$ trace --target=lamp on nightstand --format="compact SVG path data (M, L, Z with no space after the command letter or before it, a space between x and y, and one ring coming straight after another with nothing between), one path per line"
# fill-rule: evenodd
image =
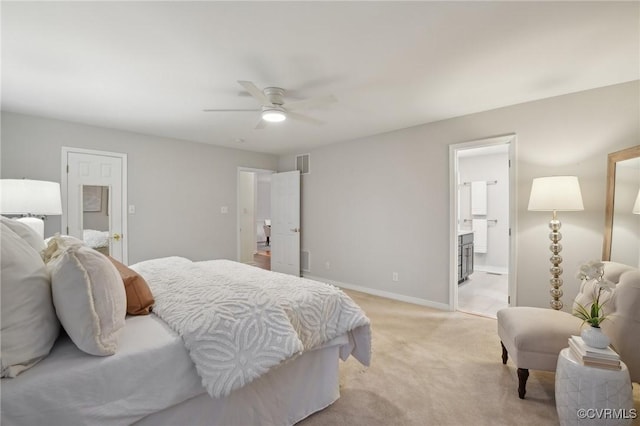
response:
M33 228L38 234L44 238L44 223L43 218L48 215L61 215L62 213L60 190L60 184L56 182L43 181L26 179L2 179L0 182L0 213L4 215L23 215L24 217L17 219Z
M550 293L552 297L550 304L553 309L560 310L563 306L561 299L563 292L561 288L563 281L561 277L563 270L560 265L563 259L560 255L563 246L559 243L562 237L560 231L561 223L557 218L557 211L580 211L584 209L578 178L574 176L552 176L533 179L531 193L528 207L529 211L553 211L552 219L549 223L550 232L549 237L551 241L550 249L552 253L550 261L553 265L550 269L551 275L550 283L551 287Z

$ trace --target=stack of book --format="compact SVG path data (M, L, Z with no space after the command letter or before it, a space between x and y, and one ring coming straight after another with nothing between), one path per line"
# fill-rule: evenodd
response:
M569 339L569 346L574 357L584 365L594 367L606 369L617 370L621 369L620 359L618 354L609 347L602 349L591 347L585 344L581 336L571 336Z

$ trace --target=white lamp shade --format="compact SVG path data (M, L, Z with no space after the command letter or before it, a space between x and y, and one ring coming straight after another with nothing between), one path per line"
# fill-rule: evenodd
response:
M60 184L56 182L22 179L2 179L0 182L0 213L5 214L61 215L62 211L60 189Z
M531 211L580 211L584 209L578 178L575 176L552 176L533 179L531 193L528 208Z
M640 189L639 191L633 207L632 212L634 214L640 214Z

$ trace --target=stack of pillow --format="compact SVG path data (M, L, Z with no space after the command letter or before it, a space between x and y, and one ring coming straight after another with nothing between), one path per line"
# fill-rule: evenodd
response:
M89 354L101 356L112 355L117 350L120 331L124 327L126 314L138 315L149 313L154 301L148 286L142 277L121 263L92 249L76 238L57 235L49 240L47 245L28 225L2 216L0 220L1 260L1 355L0 359L1 377L14 377L48 355L58 336L61 325L79 349Z
M59 324L52 302L50 279L45 265L39 253L44 247L44 241L37 237L33 238L26 225L14 221L9 222L3 218L0 224L1 260L1 274L0 278L1 292L1 351L1 377L13 377L32 366L48 354L59 333ZM19 225L8 227L12 222Z

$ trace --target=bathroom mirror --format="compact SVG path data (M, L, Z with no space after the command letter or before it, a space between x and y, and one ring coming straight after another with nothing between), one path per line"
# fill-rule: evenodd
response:
M634 266L640 266L640 214L633 214L634 204L640 190L640 144L626 149L609 154L608 160L605 220L605 226L602 259L618 262Z
M109 221L109 186L82 185L82 222L83 234L82 238L87 245L108 256L109 252L110 219Z

